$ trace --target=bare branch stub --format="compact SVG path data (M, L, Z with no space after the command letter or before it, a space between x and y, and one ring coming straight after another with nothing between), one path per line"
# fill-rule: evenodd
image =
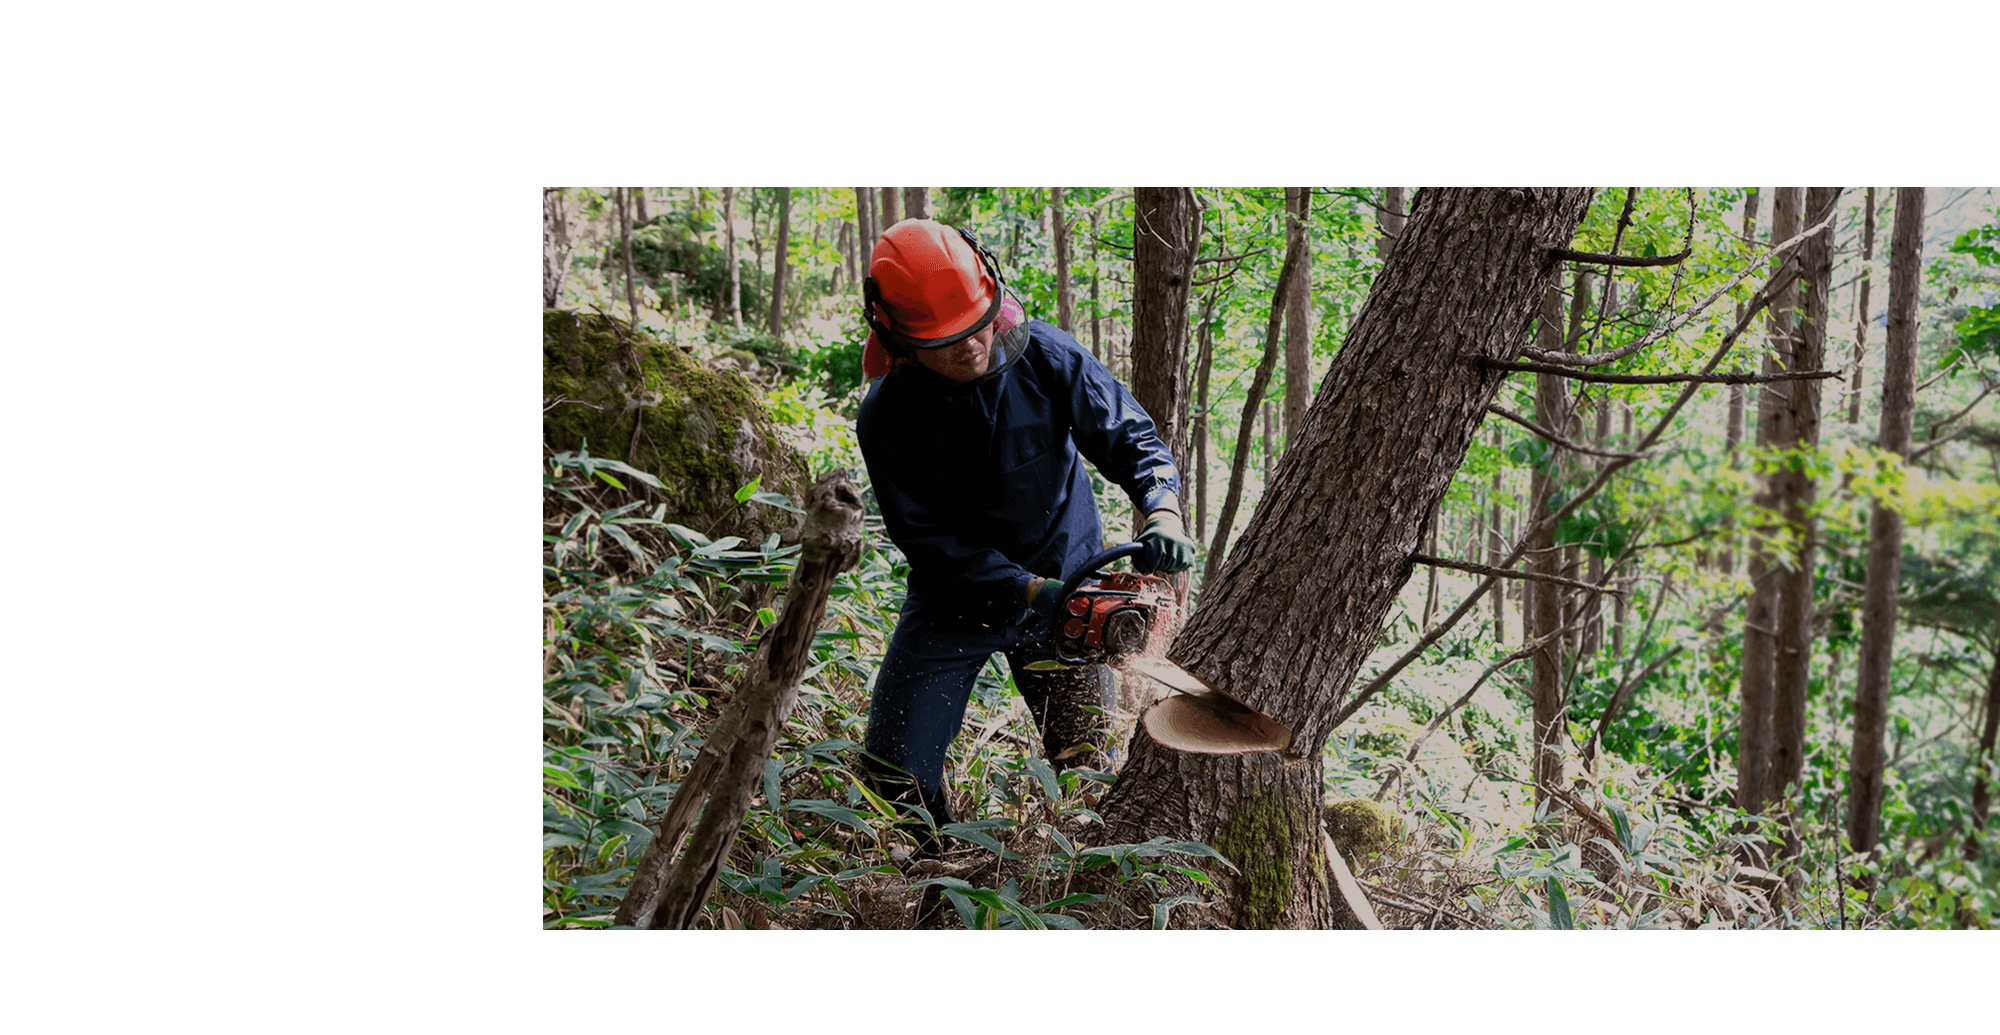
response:
M1640 256L1626 256L1583 252L1560 248L1550 249L1552 257L1573 262L1620 267L1656 267L1674 265L1683 261L1691 255L1691 250L1685 250L1671 255L1646 257Z
M1582 454L1612 458L1641 459L1651 458L1652 453L1637 453L1600 449L1573 442L1526 418L1502 407L1489 404L1486 409L1488 413L1495 414L1522 426L1542 438L1565 449Z
M1482 357L1477 362L1486 369L1514 372L1547 373L1578 381L1613 384L1757 384L1777 382L1832 379L1844 379L1843 373L1837 370L1789 371L1770 374L1735 373L1695 373L1660 375L1622 375L1589 373L1572 367L1551 364L1496 361Z
M1551 583L1586 591L1623 597L1629 591L1612 587L1526 571L1520 571L1498 568L1476 563L1412 553L1411 560L1415 563L1497 577Z

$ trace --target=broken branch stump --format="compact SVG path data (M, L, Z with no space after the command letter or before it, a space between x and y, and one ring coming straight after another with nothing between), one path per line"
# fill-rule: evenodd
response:
M718 718L707 741L641 857L614 921L617 926L684 929L691 927L714 884L797 696L817 629L824 618L834 577L859 559L863 542L861 497L843 473L822 476L808 492L800 560L790 584L782 616L765 635L744 674L742 688ZM690 824L695 828L687 849L675 860L674 852Z

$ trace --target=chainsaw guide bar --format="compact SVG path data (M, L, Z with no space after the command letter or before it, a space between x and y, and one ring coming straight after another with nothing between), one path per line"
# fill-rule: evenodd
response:
M1099 553L1065 579L1058 594L1051 638L1055 661L1035 661L1029 668L1106 664L1127 674L1145 676L1167 690L1141 712L1139 721L1156 743L1181 752L1226 755L1286 751L1292 742L1291 731L1225 691L1209 686L1163 656L1179 630L1187 599L1187 575L1179 572L1168 578L1150 574L1101 572L1112 561L1141 554L1145 547L1130 542Z

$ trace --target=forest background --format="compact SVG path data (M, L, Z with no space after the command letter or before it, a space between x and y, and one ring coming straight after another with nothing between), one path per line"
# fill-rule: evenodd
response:
M2000 904L1990 830L1993 687L2000 687L2000 410L2000 224L1992 188L1939 188L1917 200L1922 226L1900 271L1890 267L1895 188L1802 192L1798 188L1600 189L1571 248L1634 257L1628 265L1575 265L1536 338L1545 355L1585 354L1600 380L1567 391L1552 374L1513 374L1431 521L1423 553L1438 559L1406 584L1325 759L1327 824L1386 924L1401 927L1989 927ZM811 469L847 468L865 485L850 425L860 392L857 276L874 233L905 213L930 215L977 231L1032 315L1063 325L1130 385L1159 361L1135 328L1135 190L1128 188L571 188L545 191L545 305L590 317L608 342L647 339L754 386L774 430ZM545 386L549 447L545 924L603 926L660 805L693 757L713 697L774 612L714 595L731 578L782 579L785 548L768 524L689 528L683 490L584 502L583 441L608 426L547 416L566 396ZM1204 576L1242 528L1416 200L1402 188L1202 189L1189 196L1198 211L1182 385L1190 526L1204 543ZM841 755L858 739L869 669L893 620L899 559L875 523L870 551L835 605L835 626L702 926L903 926L892 899L916 881L891 877L880 823ZM1008 859L1038 827L1088 814L1088 784L1036 775L1032 733L999 665L982 680L954 768L981 841ZM948 886L957 925L1162 926L1215 905L1199 893L1170 895L1167 862L1120 871L1135 897L1058 894L1091 851L1058 835L1063 865ZM1870 525L1886 513L1908 525L1895 578L1900 631L1859 729L1886 746L1886 769L1855 765L1851 750L1868 659L1862 641ZM1786 430L1769 399L1800 381L1704 387L1679 411L1680 383L1658 383L1754 325L1737 370L1833 369L1812 435ZM1771 247L1830 220L1819 362L1791 362L1808 303L1795 294L1756 314ZM1917 305L1903 342L1915 367L1914 445L1879 447L1892 272ZM1511 580L1473 611L1460 605L1510 550L1531 508L1559 509L1601 473L1608 485L1546 537L1534 569L1569 585ZM1774 679L1798 686L1793 745L1748 710L1774 708ZM589 455L683 469L667 452L644 453L631 443L595 439ZM1779 581L1805 571L1791 633L1778 651ZM738 506L784 506L774 476L744 476ZM607 614L624 615L625 639L588 631ZM619 599L668 571L673 590ZM578 344L549 345L552 370Z

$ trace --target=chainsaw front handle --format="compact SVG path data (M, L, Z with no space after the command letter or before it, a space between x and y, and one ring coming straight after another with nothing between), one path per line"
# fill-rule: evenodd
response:
M1142 553L1145 547L1135 542L1112 547L1090 558L1075 572L1066 578L1061 587L1057 603L1058 622L1066 613L1069 599L1086 579L1117 560Z

